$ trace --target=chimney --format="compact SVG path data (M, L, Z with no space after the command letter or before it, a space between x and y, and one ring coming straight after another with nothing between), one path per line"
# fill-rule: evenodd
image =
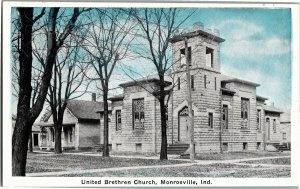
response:
M96 93L92 93L92 101L95 102L96 100Z

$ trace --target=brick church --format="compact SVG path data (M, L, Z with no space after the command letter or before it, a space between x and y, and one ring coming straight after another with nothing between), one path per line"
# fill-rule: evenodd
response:
M183 37L188 37L188 63L191 75L191 86L192 106L194 117L194 131L195 153L208 152L233 151L248 151L264 150L266 144L271 144L282 143L282 133L280 130L280 116L283 112L272 106L266 106L265 102L267 98L257 95L256 90L260 85L256 83L249 81L224 75L220 71L220 44L226 40L219 36L218 31L205 30L200 25L195 25L193 31L189 31L177 36L172 39L173 63L173 67L172 71L166 78L166 90L171 89L168 105L167 136L169 146L174 145L179 145L188 146L189 142L189 133L187 104L186 67L185 47ZM137 80L121 84L124 93L110 98L111 102L110 142L114 151L152 152L157 154L160 150L161 142L160 113L159 101L151 94L148 91L158 86L158 76L151 76Z

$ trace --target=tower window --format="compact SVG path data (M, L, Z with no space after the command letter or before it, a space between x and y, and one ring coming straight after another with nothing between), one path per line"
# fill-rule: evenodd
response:
M242 128L248 128L249 120L249 114L248 116L249 110L249 99L243 98L241 98L241 112L242 124Z
M223 105L222 113L222 117L223 129L228 129L228 105L223 104L225 105Z
M213 52L214 50L208 47L206 47L206 66L212 68L213 68Z
M191 89L194 90L195 90L194 85L194 75L191 75Z
M177 82L178 80L178 90L180 90L180 78L179 76Z
M257 110L257 129L260 130L261 130L261 110Z
M184 48L180 50L180 60L181 66L185 65L186 64L185 49L186 48ZM190 67L191 65L191 57L192 59L191 52L191 47L188 47L188 55L187 59L188 57L188 63Z
M208 124L209 128L211 128L212 130L213 126L213 113L210 112L208 115Z
M273 132L276 132L276 119L273 119Z
M208 76L204 75L204 88L207 88L207 77Z

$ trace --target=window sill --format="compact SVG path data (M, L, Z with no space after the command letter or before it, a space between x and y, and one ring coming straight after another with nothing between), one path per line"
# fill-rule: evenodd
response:
M208 129L208 131L214 131L214 129Z
M241 128L241 130L239 131L246 132L250 132L250 129L248 128Z

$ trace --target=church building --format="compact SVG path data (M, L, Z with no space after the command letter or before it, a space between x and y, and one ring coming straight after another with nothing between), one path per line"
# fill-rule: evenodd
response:
M196 153L228 151L249 151L264 150L266 144L280 143L282 135L278 131L280 123L280 116L283 112L272 106L266 106L265 102L267 98L258 95L256 91L260 84L224 75L220 71L220 44L226 40L220 37L217 30L212 31L204 29L201 25L195 24L192 30L176 36L171 39L173 59L172 72L166 76L166 90L171 91L168 98L167 134L168 146L188 146L190 141L189 137L188 112L186 76L186 64L190 69L190 78L193 115L194 115L194 137ZM158 76L150 76L134 81L122 83L123 94L111 97L111 104L110 141L112 145L112 150L117 151L150 152L159 153L161 144L160 108L158 100L149 91L158 87ZM188 62L186 63L184 38L187 38L188 52Z

